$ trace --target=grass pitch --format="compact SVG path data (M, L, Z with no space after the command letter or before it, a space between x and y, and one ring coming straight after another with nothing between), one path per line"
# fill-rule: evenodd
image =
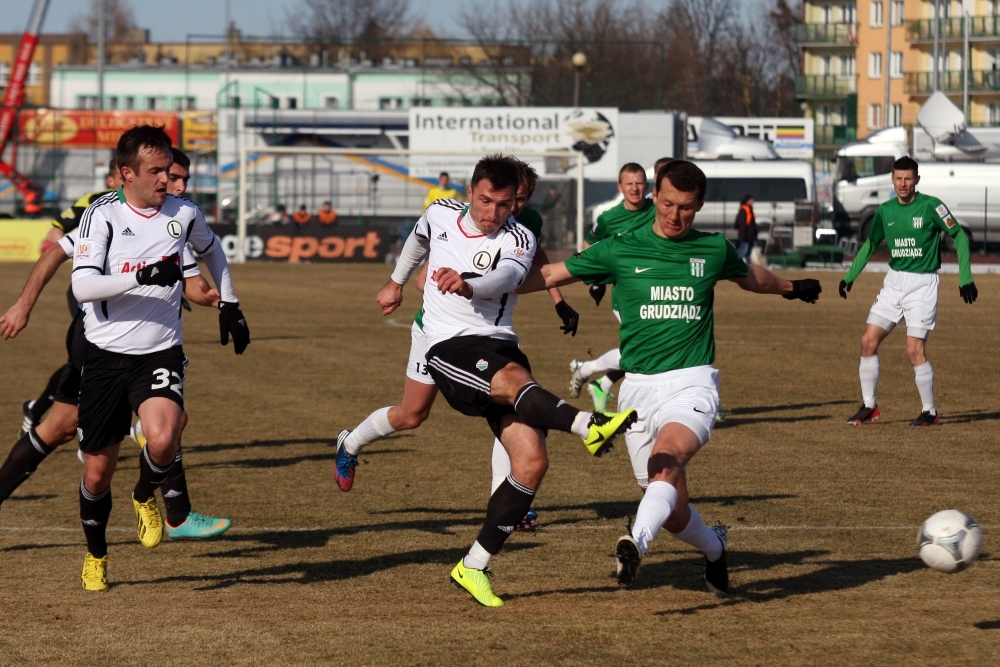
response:
M61 448L0 510L0 664L504 664L713 664L988 664L1000 661L1000 573L993 543L1000 521L995 480L1000 479L998 370L1000 277L978 276L980 300L971 308L960 301L956 276L943 275L939 323L928 344L943 426L916 430L906 424L921 410L900 331L892 334L881 350L880 424L851 429L844 422L859 406L858 341L882 275L864 274L845 303L835 293L840 274L819 274L826 290L817 306L748 294L727 283L716 290L716 331L725 420L689 468L690 493L706 521L729 524L732 595L722 600L703 591L700 554L664 534L655 542L634 589L620 590L611 579L613 544L640 497L622 444L609 459L592 460L577 439L556 432L549 440L551 468L536 500L541 531L514 535L494 562L494 587L507 604L500 610L482 608L448 582L448 573L476 536L489 492L491 436L485 422L458 415L440 399L423 427L378 443L364 452L353 492L341 493L331 476L337 432L401 397L410 321L420 297L408 287L403 308L383 320L373 298L389 274L384 266L252 265L235 267L236 284L254 339L243 358L219 346L216 315L204 308L185 315L189 425L184 437L185 461L195 510L233 519L234 528L217 541L171 543L147 551L136 540L129 495L136 478L137 450L127 441L115 483L107 593L85 593L78 582L86 545L78 521L77 488L81 470L72 443ZM547 295L522 297L515 316L522 343L542 385L566 396L568 359L595 356L617 344L617 329L606 302L597 309L578 284L564 291L583 319L577 338L564 338ZM16 340L1 343L3 457L20 423L20 401L34 397L64 358L63 339L68 320L63 292L70 273L65 266L43 296L28 327ZM984 556L971 570L949 577L924 568L915 551L916 527L935 510L953 507L971 513L984 527ZM30 266L0 263L0 308L14 302Z

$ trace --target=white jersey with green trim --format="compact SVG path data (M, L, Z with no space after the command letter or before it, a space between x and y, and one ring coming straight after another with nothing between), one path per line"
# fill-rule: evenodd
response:
M197 206L188 200L168 195L162 206L155 209L136 209L126 202L120 189L95 200L83 215L75 245L73 281L88 274L116 275L134 272L175 253L182 254L189 242L197 254L203 254L213 249L218 241ZM85 333L87 340L103 350L124 354L147 354L182 344L180 315L183 281L171 287L139 286L123 294L89 305L85 310Z
M430 205L418 222L413 233L429 241L427 280L424 292L422 321L428 348L444 340L460 336L484 336L518 341L512 325L512 312L518 295L506 293L497 298L467 298L454 294L441 294L433 277L438 268L451 268L467 279L487 275L505 262L513 262L527 273L531 266L536 248L533 234L511 217L496 231L488 235L477 230L468 216L468 206L454 200L441 199Z

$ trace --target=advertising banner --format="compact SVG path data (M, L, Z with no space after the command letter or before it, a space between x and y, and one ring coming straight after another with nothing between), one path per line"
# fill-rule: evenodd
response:
M245 244L245 256L250 261L301 262L384 262L386 255L398 240L399 223L387 223L356 225L325 225L315 222L302 225L295 224L283 225L262 224L248 226ZM237 253L237 228L235 224L212 224L211 227L218 237L228 258L233 259Z
M202 152L215 151L217 144L217 118L215 113L187 111L183 113L182 122L182 151L198 151Z
M37 261L40 255L40 246L48 232L52 228L51 220L0 220L0 261L19 261L32 262Z
M18 142L62 148L115 148L122 133L134 126L146 124L163 126L175 146L179 140L179 124L177 114L165 112L28 109L20 113Z
M409 122L409 149L433 151L450 150L483 154L502 152L519 154L546 151L581 151L586 158L585 179L617 181L619 167L617 130L619 117L617 108L519 107L447 107L443 108L411 107ZM410 175L424 178L436 178L440 172L447 171L453 178L464 179L469 178L478 157L421 155L417 153L410 156ZM546 158L529 159L519 155L533 166L543 178L571 178L575 176L576 161L572 159Z

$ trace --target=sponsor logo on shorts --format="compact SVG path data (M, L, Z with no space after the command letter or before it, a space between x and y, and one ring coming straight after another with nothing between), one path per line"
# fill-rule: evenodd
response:
M488 367L488 362L482 359L481 359L476 363L476 367L480 372L485 371Z

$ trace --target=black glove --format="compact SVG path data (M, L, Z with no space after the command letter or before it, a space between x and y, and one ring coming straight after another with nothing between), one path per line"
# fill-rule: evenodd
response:
M971 304L975 302L978 296L978 290L974 282L972 282L960 287L960 294L967 304Z
M564 301L555 304L555 309L563 324L560 328L565 334L572 334L575 338L579 321L579 314Z
M223 346L228 345L230 333L232 335L236 354L241 356L250 342L250 335L246 320L237 303L220 302L219 308L220 312L220 328L221 342Z
M842 299L847 299L847 293L851 291L853 285L853 281L849 283L842 279L839 284L839 293Z
M797 299L802 300L808 303L815 303L818 299L821 292L821 286L819 281L814 279L805 279L792 281L793 291L789 294L783 295L785 299L792 300Z
M594 300L596 305L598 306L606 293L607 287L605 284L592 284L589 288L589 294Z
M179 264L179 253L174 253L166 259L148 265L140 269L136 273L136 277L138 285L152 285L164 287L171 287L183 278L183 274Z
M187 299L186 298L182 296L181 301L181 307L189 312L193 311L192 310L191 306Z

